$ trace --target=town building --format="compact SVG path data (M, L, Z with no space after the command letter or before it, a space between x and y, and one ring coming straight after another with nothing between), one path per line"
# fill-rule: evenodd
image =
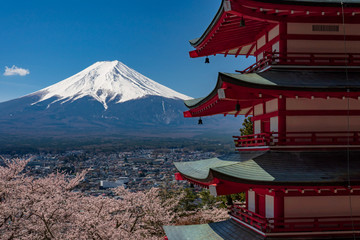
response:
M103 180L100 181L100 189L116 188L122 186L126 188L129 181L129 178L127 177L119 177L119 179L115 181L111 181Z
M304 0L263 1L257 0L223 0L215 17L201 37L189 42L196 49L189 53L192 58L205 57L205 62L209 64L209 56L215 55L256 57L256 63L237 73L219 73L215 88L207 97L185 101L189 110L184 113L185 117L203 117L219 114L252 116L253 134L234 137L236 152L222 157L196 161L174 163L178 171L176 178L209 189L213 195L228 195L241 192L246 192L246 205L234 204L230 205L230 220L202 225L164 227L169 240L186 239L303 239L354 238L360 235L360 49L360 1Z

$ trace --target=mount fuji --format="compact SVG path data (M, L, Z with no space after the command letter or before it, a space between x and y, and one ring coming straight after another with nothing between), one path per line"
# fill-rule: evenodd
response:
M207 122L207 126L201 130L196 124L196 119L183 119L183 113L186 109L182 101L191 98L156 82L135 71L119 61L103 61L97 62L80 72L62 81L38 91L16 99L0 103L0 134L70 135L75 134L128 134L141 136L148 134L153 134L175 135L205 131L219 127L219 120L212 119Z
M146 77L118 61L103 61L94 64L77 74L58 83L29 95L29 96L34 95L40 96L40 99L32 105L45 101L49 99L56 98L49 106L54 103L59 102L62 104L68 102L68 101L73 102L84 97L91 97L103 105L105 110L109 109L107 103L113 102L116 103L120 103L141 98L148 96L158 96L170 99L178 99L185 100L191 98L164 86Z

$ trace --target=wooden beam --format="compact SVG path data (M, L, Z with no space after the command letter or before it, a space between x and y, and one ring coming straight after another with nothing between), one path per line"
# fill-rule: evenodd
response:
M235 54L236 59L239 54L242 48L243 47L239 47L236 53Z
M254 42L250 48L247 54L246 53L246 58L248 58L251 53L256 45L256 42Z
M245 117L247 117L251 114L253 114L254 107L252 107L249 109L250 110L246 112Z

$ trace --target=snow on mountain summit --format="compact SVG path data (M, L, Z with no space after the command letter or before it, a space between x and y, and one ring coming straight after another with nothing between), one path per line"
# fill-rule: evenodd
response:
M51 103L60 101L60 103L71 102L86 96L92 97L104 105L104 109L108 108L107 103L111 101L115 101L118 103L140 98L151 95L154 96L160 96L168 98L185 100L191 98L183 94L177 92L154 81L135 71L119 61L104 61L100 62L97 62L80 72L62 81L34 93L31 95L38 95L42 98L33 104L55 97L57 99Z

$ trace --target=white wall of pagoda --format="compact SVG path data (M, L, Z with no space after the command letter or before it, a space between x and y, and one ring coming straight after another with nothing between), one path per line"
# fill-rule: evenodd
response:
M251 210L249 211L255 212L255 192L251 190L249 190L248 193L247 198L248 210Z
M269 218L274 218L274 197L269 195L265 195L265 203L266 203L265 208L266 216L264 217Z
M298 23L291 22L287 23L287 34L300 34L321 35L338 35L342 36L344 33L344 29L342 24L322 23ZM347 35L360 35L360 24L345 24L345 31ZM329 27L329 26L333 26L334 27ZM317 26L315 27L312 26Z
M349 216L351 215L356 216L360 215L360 196L351 196L351 207L349 196L305 196L301 197L285 197L284 202L284 217L317 217L340 216Z
M360 131L360 100L356 99L336 98L310 98L298 98L274 99L255 105L253 114L254 118L254 133L256 134L264 132L278 132L282 129L287 132L333 132L356 131ZM286 107L283 111L284 114L282 118L284 123L280 122L279 100L280 102L282 100L286 101L285 105Z
M279 125L278 117L271 117L270 120L270 132L278 132L279 128L278 129Z
M265 34L259 36L256 42L256 45L254 49L254 54L256 57L258 62L260 60L264 57L264 52L274 52L274 51L278 52L280 49L279 40L280 30L279 24L278 24L268 31L264 33Z
M254 134L258 134L261 133L261 121L260 120L256 120L255 122L254 120Z
M286 101L286 109L289 110L347 110L348 108L348 99L330 98L329 99L317 98L312 99L310 98L287 98ZM352 110L360 110L360 100L356 99L349 99L349 109Z
M320 23L287 23L287 33L288 37L287 44L287 52L312 53L344 53L344 46L343 39L339 37L344 34L344 28L342 24ZM360 53L360 49L359 40L356 38L352 38L348 37L346 45L346 52L351 53ZM345 31L347 36L360 36L360 24L345 24Z
M266 113L269 113L274 112L278 110L278 100L277 98L266 102L265 105Z
M295 23L291 22L289 23L285 23L285 27L281 28L279 24L270 29L262 35L258 36L255 47L251 53L255 55L257 60L258 61L264 58L264 52L276 52L285 51L288 53L344 53L344 46L343 41L344 27L347 38L346 52L351 53L360 53L360 43L359 39L360 33L360 24L346 24L343 26L342 24L322 23Z
M349 116L351 117L343 116L333 116L286 116L286 128L287 132L332 132L336 131L343 132L348 130L351 131L360 131L360 116Z
M264 108L263 104L258 104L254 106L254 116L258 116L264 114ZM261 133L262 129L261 128L261 120L255 120L254 123L254 133L257 134Z
M279 126L279 120L278 116L273 116L271 117L266 118L262 118L259 120L254 120L254 133L257 134L263 132L265 127L267 131L274 132L278 132ZM265 114L277 112L279 109L279 102L278 104L279 99L275 98L264 103L258 104L254 106L254 114L252 114L256 117L260 117Z
M356 99L348 99L333 98L327 99L313 98L315 99L307 98L301 98L297 99L293 98L288 98L286 101L286 111L291 112L291 116L286 116L286 132L299 132L340 131L360 131L360 116L358 115L347 116L347 110L360 110L360 101Z
M344 46L343 41L339 40L340 41L334 40L327 40L326 42L322 41L314 40L288 40L287 43L287 51L292 53L344 53ZM352 53L360 53L360 41L352 41L346 43L346 48L347 52Z

